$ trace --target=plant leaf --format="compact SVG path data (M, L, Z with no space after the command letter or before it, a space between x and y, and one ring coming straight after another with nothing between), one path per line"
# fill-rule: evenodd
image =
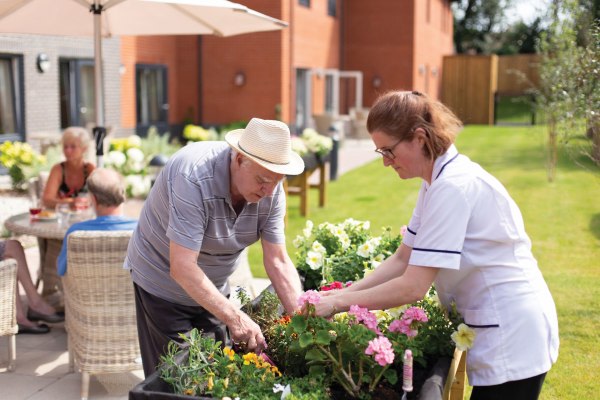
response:
M305 359L309 361L322 361L326 359L326 357L322 352L315 348L313 348L308 351L305 356Z
M316 333L315 342L316 344L323 345L329 345L331 341L331 336L327 330L320 330Z
M299 336L299 343L301 348L304 348L312 344L313 344L314 341L312 333L306 332Z

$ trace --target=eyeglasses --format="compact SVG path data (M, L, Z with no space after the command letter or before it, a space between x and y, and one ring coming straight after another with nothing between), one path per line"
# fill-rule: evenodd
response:
M400 140L390 147L388 147L378 148L374 151L385 157L391 160L395 159L395 155L394 155L393 151L396 146L402 142L402 140Z

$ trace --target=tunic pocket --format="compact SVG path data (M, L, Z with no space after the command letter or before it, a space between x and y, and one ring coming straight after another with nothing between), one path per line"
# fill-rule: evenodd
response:
M499 320L496 314L493 310L464 310L463 315L464 320L466 325L472 328L495 328L499 327Z

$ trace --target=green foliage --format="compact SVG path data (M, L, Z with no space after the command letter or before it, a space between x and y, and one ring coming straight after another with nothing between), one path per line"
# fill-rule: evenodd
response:
M304 377L327 376L326 386L336 384L345 390L348 396L363 398L373 393L382 381L391 386L395 385L402 370L402 355L406 349L411 349L415 361L426 370L440 357L453 357L454 345L451 336L461 321L454 312L450 320L437 300L434 289L431 289L429 296L414 305L372 312L356 307L345 313L340 313L329 319L315 316L313 303L307 303L302 314L282 317L264 331L268 344L268 354L287 376ZM410 335L403 331L389 328L394 324L404 320L403 315L410 312L426 316L427 321L418 321L411 316L405 317L411 319L410 328L415 333ZM389 345L388 356L385 361L366 351L378 340L386 341Z
M157 155L161 155L169 157L182 147L181 145L176 139L170 140L169 133L165 133L161 135L155 127L149 127L146 138L141 138L140 148L147 158L150 159Z
M202 336L198 330L193 329L187 336L181 333L180 337L188 354L187 358L183 357L182 345L170 341L166 355L162 356L161 378L173 387L175 393L193 396L208 396L216 398L230 397L257 400L282 398L279 391L283 390L288 384L291 395L287 399L309 400L324 399L328 397L323 388L322 379L318 377L311 377L292 379L282 376L277 368L255 353L239 354L228 347L221 348L221 342L216 342L212 339Z
M542 58L540 66L540 84L538 100L548 119L548 179L554 181L558 154L557 149L561 142L566 143L576 136L585 134L586 129L590 128L593 141L593 148L589 155L600 165L600 116L597 112L600 108L600 31L598 25L590 25L584 35L590 39L578 46L578 38L581 34L581 28L578 24L584 11L577 0L564 0L553 4L554 18L547 32L540 43Z
M371 270L396 251L401 241L401 236L392 234L391 228L385 227L381 236L373 236L369 230L370 226L369 221L358 221L350 218L341 223L335 224L327 222L315 226L309 219L301 235L297 235L293 242L296 252L296 266L300 274L304 279L304 289L316 289L329 282L338 281L342 282L355 281L364 275L365 271Z
M29 179L38 176L40 171L44 169L46 165L46 158L37 152L27 143L6 141L0 145L0 164L7 168L12 184L13 189L18 190L24 190Z

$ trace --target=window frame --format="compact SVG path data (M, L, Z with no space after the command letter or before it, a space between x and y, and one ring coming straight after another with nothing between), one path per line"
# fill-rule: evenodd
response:
M24 141L25 135L25 103L24 80L24 63L22 54L0 53L0 59L9 61L10 75L12 86L12 90L11 97L13 105L13 113L12 117L15 122L15 131L0 134L0 143L7 141Z

